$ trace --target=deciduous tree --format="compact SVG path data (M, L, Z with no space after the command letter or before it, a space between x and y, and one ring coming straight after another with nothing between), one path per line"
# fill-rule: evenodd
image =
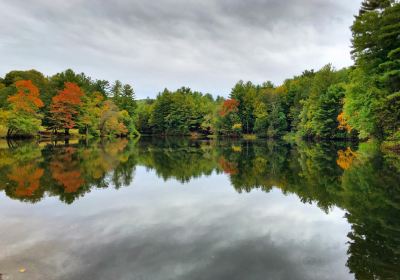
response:
M76 122L76 118L78 114L78 108L81 103L81 99L84 95L83 91L80 88L76 83L66 82L63 90L59 91L58 95L53 97L50 111L51 115L52 127L56 132L59 129L64 129L67 136L69 134L69 130L75 126Z

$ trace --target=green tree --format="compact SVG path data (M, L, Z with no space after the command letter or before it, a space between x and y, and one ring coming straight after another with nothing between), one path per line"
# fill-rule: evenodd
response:
M299 130L300 135L307 138L336 138L336 133L335 131L338 125L337 118L342 109L341 100L343 96L342 91L337 88L332 87L341 82L347 80L348 73L345 69L340 71L335 71L331 65L327 65L313 75L307 98L300 101L303 105L300 115Z
M82 96L82 104L79 109L80 109L78 122L79 126L84 132L87 137L89 133L90 134L96 136L100 134L99 131L100 118L101 116L104 99L103 95L99 91L89 95Z
M400 15L400 3L393 1L364 1L361 9L352 26L353 38L352 42L353 48L352 53L357 66L356 75L354 76L346 94L345 114L353 117L350 121L354 123L356 129L360 131L360 135L364 138L373 136L381 138L390 136L395 134L399 131L398 112L400 108L399 96L400 84L399 57L400 40L398 39L400 35L399 21ZM355 115L351 115L355 106L361 113ZM369 87L363 85L367 79ZM366 120L366 116L370 118L370 123Z
M360 138L365 139L372 135L381 135L382 131L380 126L378 114L383 94L382 90L377 88L375 82L375 77L366 74L361 68L357 68L352 72L350 83L346 87L344 110L345 114L351 117L347 120L351 127L352 127L358 131Z
M272 109L271 112L268 117L268 123L269 123L267 131L267 136L272 138L276 138L282 136L286 130L287 128L286 116L285 115L282 111L281 107L279 102L277 102L272 105Z
M244 83L243 81L239 81L233 88L230 95L230 98L239 101L238 110L238 114L241 121L243 132L248 133L252 133L254 128L255 121L255 117L254 113L255 105L257 94L257 87L250 82Z
M338 84L334 84L328 88L326 93L320 96L318 102L318 106L313 119L315 136L318 138L330 139L339 138L344 138L347 136L345 132L343 133L339 131L339 123L337 118L342 110L342 101L344 97L345 90L343 85Z

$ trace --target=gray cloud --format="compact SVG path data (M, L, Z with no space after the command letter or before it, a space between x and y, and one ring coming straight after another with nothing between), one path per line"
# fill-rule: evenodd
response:
M240 79L258 82L269 80L280 83L283 79L299 73L305 69L318 68L330 62L339 67L352 64L349 53L350 37L349 27L361 1L334 0L253 0L249 1L229 0L200 1L188 0L133 1L125 0L106 1L84 0L59 1L41 0L25 1L21 0L0 0L0 51L1 55L0 76L12 69L24 69L35 68L49 75L68 68L87 73L91 77L112 80L117 79L134 84L139 97L153 96L164 87L174 88L184 85L215 94L227 95L235 82Z

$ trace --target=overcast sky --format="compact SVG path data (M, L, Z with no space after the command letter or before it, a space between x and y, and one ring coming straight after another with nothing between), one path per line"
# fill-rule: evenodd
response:
M167 0L103 0L0 0L0 76L14 69L36 69L48 75L71 68L77 72L84 72L93 78L111 80L117 79L133 85L139 99L148 96L153 97L164 88L174 89L184 86L216 95L228 95L232 86L239 80L250 80L258 84L269 79L276 84L307 69L317 69L330 62L337 68L353 64L349 53L351 32L349 28L360 5L361 0Z

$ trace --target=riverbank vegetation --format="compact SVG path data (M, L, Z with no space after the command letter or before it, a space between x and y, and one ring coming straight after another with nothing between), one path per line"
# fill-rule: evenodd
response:
M138 135L134 123L134 114L137 107L132 86L117 81L111 85L108 81L100 80L94 80L82 73L77 75L73 70L68 70L46 78L42 73L35 70L27 71L12 71L6 74L4 78L0 80L0 117L3 133L9 138L34 136L39 133L42 137L62 135L69 136L72 128L87 136L121 136Z
M375 138L397 143L400 137L400 4L390 0L379 1L365 0L351 28L353 34L352 45L352 55L355 62L354 66L337 70L329 64L318 70L307 70L297 76L286 80L279 86L267 81L261 84L240 81L234 85L228 99L198 92L185 87L172 91L165 89L154 99L136 100L132 86L117 81L113 83L102 80L94 80L82 73L77 74L70 70L48 77L35 70L9 72L0 81L0 120L7 137L34 135L39 131L53 135L69 135L71 129L77 129L82 135L107 136L123 136L143 134L172 135L216 135L234 137L245 135L274 138L339 139L363 139Z

